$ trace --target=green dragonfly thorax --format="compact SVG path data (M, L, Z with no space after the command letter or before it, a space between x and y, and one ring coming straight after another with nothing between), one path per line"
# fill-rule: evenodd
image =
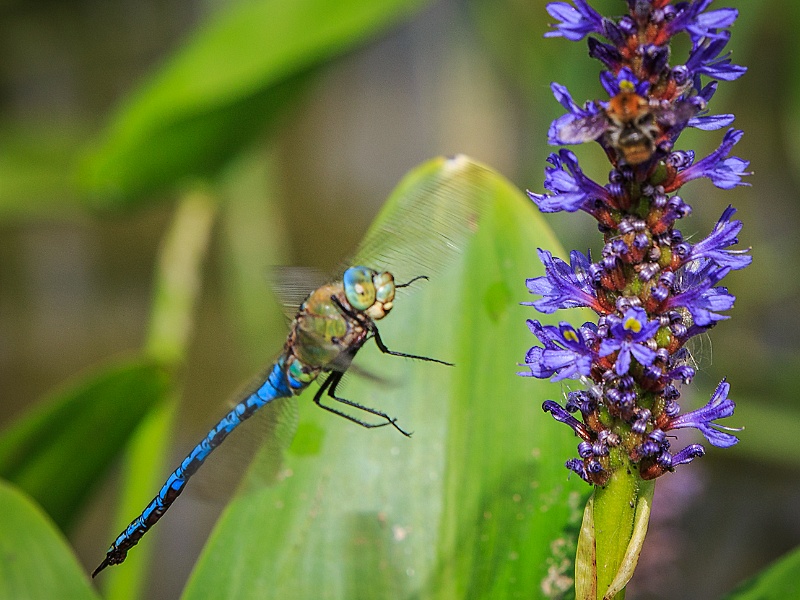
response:
M289 376L304 384L308 384L324 372L335 370L345 370L369 335L371 322L383 318L392 309L395 292L394 278L391 274L357 266L346 270L341 281L334 282L321 286L311 293L300 307L292 325L285 348L285 366Z

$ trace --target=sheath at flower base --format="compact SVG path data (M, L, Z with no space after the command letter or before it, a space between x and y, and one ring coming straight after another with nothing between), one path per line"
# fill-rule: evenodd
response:
M602 17L584 0L550 3L546 9L557 21L546 35L577 41L587 38L590 56L603 63L600 82L608 97L578 105L564 86L552 84L553 94L567 112L552 123L547 137L553 146L597 141L612 165L608 183L597 183L584 174L574 153L564 148L550 155L545 173L546 194L528 193L541 212L586 212L597 221L605 243L599 260L573 250L568 263L543 249L537 251L546 275L526 281L529 291L538 298L528 303L542 313L583 306L597 313L597 323L546 325L532 319L527 324L538 341L526 354L523 377L578 380L584 389L570 392L564 405L548 399L542 409L572 429L579 439L576 456L565 466L595 488L586 508L576 556L576 597L581 600L623 597L646 533L655 479L706 453L700 443L673 450L674 429L697 428L711 445L724 449L739 441L730 428L718 423L735 412L728 382L723 379L704 408L681 414L680 385L690 383L695 373L685 343L726 319L735 299L719 282L730 272L750 265L748 250L732 250L742 225L729 206L708 236L692 245L675 226L692 212L688 201L678 194L684 184L703 177L722 190L742 185L749 162L729 154L743 132L728 128L717 150L697 161L693 151L678 149L678 137L687 126L707 131L730 127L734 115L712 115L707 112L719 80L732 81L746 72L724 53L737 12L729 8L710 9L711 1L627 0L628 14L615 20ZM688 36L691 48L685 64L670 64L670 41L676 35Z

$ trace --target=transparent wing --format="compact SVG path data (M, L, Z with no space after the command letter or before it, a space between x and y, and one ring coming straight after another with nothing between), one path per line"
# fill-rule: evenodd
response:
M570 121L558 130L558 137L564 144L579 144L595 140L601 136L608 128L608 121L604 113L599 113L588 117L580 118Z
M295 318L299 307L312 291L327 283L331 279L319 270L307 267L295 266L274 266L270 268L269 277L270 287L282 306L284 313L290 322Z
M462 154L449 158L438 158L419 167L404 178L386 203L355 253L351 263L391 272L399 284L421 275L432 276L439 272L462 251L468 235L476 230L481 216L491 201L487 188L490 170Z

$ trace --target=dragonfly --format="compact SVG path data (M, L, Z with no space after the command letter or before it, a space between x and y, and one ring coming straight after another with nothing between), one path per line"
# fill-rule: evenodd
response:
M393 272L358 265L347 268L339 280L319 286L300 305L292 321L283 349L263 379L242 397L190 452L168 477L156 496L113 542L100 565L92 573L93 578L106 568L124 562L127 554L164 515L184 490L189 480L230 433L261 409L279 399L297 396L313 382L322 379L313 399L314 403L325 410L366 428L390 426L406 436L411 435L398 424L396 419L381 411L337 395L337 389L359 350L372 339L382 354L453 366L444 360L390 350L382 339L376 323L388 315L394 305L396 291L428 278L425 274L411 277L404 283L396 283ZM489 172L484 167L459 155L444 161L433 174L422 174L422 181L399 193L392 216L369 231L357 254L357 258L372 256L376 262L400 265L407 250L413 247L412 262L417 265L429 265L432 260L441 262L442 256L459 252L458 241L471 231L481 212L483 197L473 192L479 177ZM371 415L373 420L362 419L337 407L334 403ZM420 218L408 218L428 208L420 226Z

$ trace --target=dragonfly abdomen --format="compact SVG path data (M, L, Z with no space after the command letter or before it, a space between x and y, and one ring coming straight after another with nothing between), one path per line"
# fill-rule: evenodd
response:
M271 369L265 382L256 390L230 410L208 433L202 441L198 443L167 479L157 495L117 538L107 552L107 556L92 574L93 578L107 566L123 562L129 549L133 547L165 513L185 488L188 481L204 462L215 448L219 446L230 433L259 409L274 399L291 396L299 392L308 385L291 377L286 373L283 356Z

